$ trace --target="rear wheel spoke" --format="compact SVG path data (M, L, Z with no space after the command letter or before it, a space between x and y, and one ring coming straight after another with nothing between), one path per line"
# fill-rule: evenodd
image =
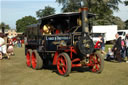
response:
M64 59L61 59L61 63L64 65L62 66L66 66L65 61Z

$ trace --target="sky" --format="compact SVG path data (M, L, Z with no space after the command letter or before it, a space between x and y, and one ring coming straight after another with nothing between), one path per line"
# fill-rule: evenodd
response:
M54 8L55 8L56 12L56 13L60 13L61 12L61 8L62 6L55 2L57 0L0 0L0 22L6 22L4 23L9 24L9 26L13 29L17 28L16 27L16 25L15 25L17 20L20 19L25 16L33 16L37 18L36 15L36 11L38 11L40 9L44 9L44 7L49 5L50 6ZM124 6L124 4L119 4L119 6L120 10L118 12L114 12L114 15L117 16L118 16L124 21L128 19L128 6ZM123 1L125 0L121 0Z

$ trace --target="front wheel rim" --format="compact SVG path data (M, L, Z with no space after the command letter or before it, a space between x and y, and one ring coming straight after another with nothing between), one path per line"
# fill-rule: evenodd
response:
M96 72L100 70L101 64L101 60L99 56L95 54L96 55L92 55L90 58L91 70L92 72Z

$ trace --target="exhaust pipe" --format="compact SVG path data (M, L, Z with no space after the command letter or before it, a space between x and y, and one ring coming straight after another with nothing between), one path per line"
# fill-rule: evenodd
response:
M84 32L89 33L88 22L88 8L86 7L82 8L80 8L80 10L82 17L81 16L82 24L82 32Z
M81 24L82 28L81 39L79 40L77 44L77 48L78 48L80 53L85 56L83 56L83 57L87 56L86 57L90 56L88 55L92 53L94 49L94 45L92 40L89 35L89 31L88 22L88 8L84 7L86 8L80 8L81 17L82 25Z

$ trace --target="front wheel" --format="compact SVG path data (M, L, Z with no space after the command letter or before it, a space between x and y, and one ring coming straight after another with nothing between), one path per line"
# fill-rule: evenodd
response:
M89 61L89 62L91 66L89 67L91 71L97 73L101 73L103 71L104 65L104 60L101 54L102 53L98 51L92 54L91 55Z
M57 61L57 69L59 74L63 76L68 76L71 71L71 62L70 58L67 53L62 53L60 54L59 55Z

